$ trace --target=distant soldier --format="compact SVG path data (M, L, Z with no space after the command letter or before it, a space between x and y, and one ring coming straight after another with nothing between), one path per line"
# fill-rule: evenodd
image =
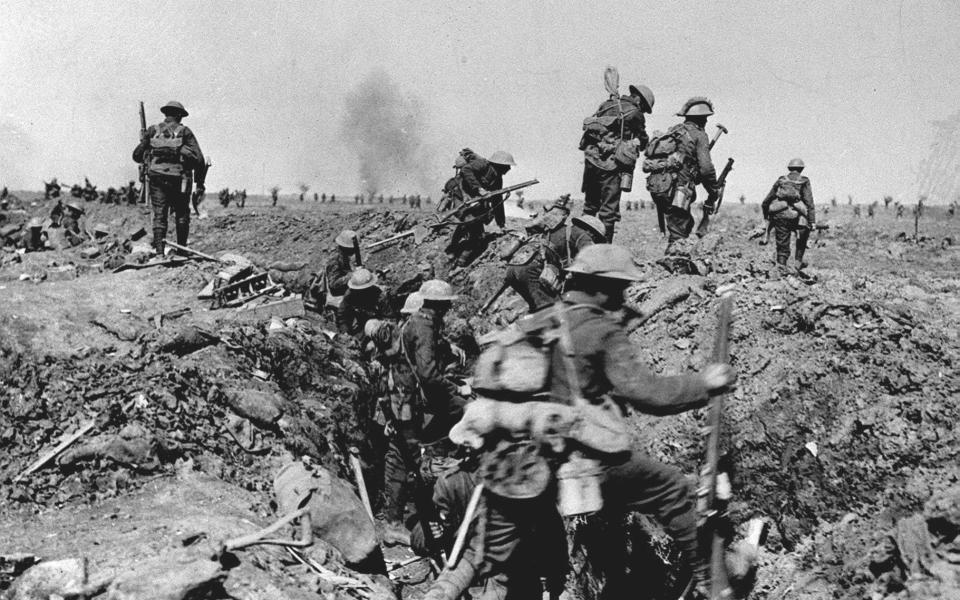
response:
M109 187L106 194L106 200L105 200L107 204L119 204L119 198L117 190L113 187Z
M463 193L461 185L460 171L466 162L462 154L458 154L455 160L453 167L455 171L454 176L447 180L443 187L441 199L437 203L435 210L441 213L460 207L463 202ZM391 195L389 203L393 204L393 198ZM450 245L454 245L453 240Z
M314 202L319 202L319 196L317 192L314 192L313 197Z
M130 180L126 189L126 193L125 200L128 205L136 205L138 201L138 190L134 180Z
M337 254L328 261L325 267L325 273L327 292L335 296L344 296L348 288L348 283L354 267L356 256L356 249L355 242L358 238L356 232L349 230L343 230L335 239Z
M303 192L301 192L299 196L299 200L301 203L304 202L305 196Z
M55 199L60 197L61 191L61 187L55 176L49 183L44 182L45 189L44 198L47 199Z
M952 218L955 215L957 203L956 204L956 201L950 203L947 210L948 216Z
M177 243L184 246L188 243L190 220L190 199L193 183L201 196L205 191L206 163L196 138L192 131L182 124L182 119L189 114L180 102L170 101L160 109L165 116L164 121L147 129L143 138L132 155L136 162L145 164L149 181L150 199L154 215L153 224L153 239L155 251L160 255L164 254L169 212L174 214Z
M246 189L244 189L238 193L237 203L240 208L245 207L245 203L247 198L247 193Z
M99 196L96 186L91 183L88 178L85 177L85 184L83 190L83 199L87 202L91 202L97 200Z
M71 197L79 199L83 197L83 188L79 184L75 184L71 186L70 193Z
M384 319L392 316L386 293L379 287L376 275L363 267L359 267L352 272L348 281L347 290L338 309L338 322L341 332L354 336L358 336L362 333L367 322L372 319Z
M885 195L883 198L884 208L885 210L889 209L890 204L893 202L893 197L889 195Z
M64 207L62 199L58 199L57 203L53 207L50 213L49 218L51 222L51 227L60 227L61 221L63 217L64 213Z
M764 219L770 221L775 230L776 240L776 262L783 267L786 267L790 254L790 242L793 232L797 232L795 259L797 268L801 269L807 266L803 259L810 233L815 226L816 218L810 180L801 174L805 166L801 159L797 158L788 162L788 173L777 180L761 205Z
M645 113L651 113L655 102L653 92L644 85L630 85L628 95L618 97L613 94L601 104L595 113L584 121L584 130L579 147L585 158L581 192L585 194L583 214L598 217L604 223L607 242L612 242L616 225L621 220L620 203L622 190L631 191L632 178L638 154L646 148L648 139L645 129Z
M326 203L327 199L327 197L326 193L322 193L321 196L320 202L322 203Z
M710 141L704 129L709 116L714 115L714 107L711 101L704 97L691 97L676 115L684 117L684 122L670 128L667 133L652 140L645 151L644 171L648 173L647 188L658 208L658 222L662 214L661 232L667 229L668 239L667 253L671 253L675 241L689 237L694 221L689 209L696 200L696 185L702 185L708 194L702 208L704 219L713 213L720 192L715 168L710 155Z
M453 238L461 241L453 251L457 267L469 265L482 251L484 225L494 220L501 231L505 226L505 210L503 204L509 194L505 196L496 196L465 208L456 214L460 222L455 230ZM516 164L512 155L504 151L495 151L488 160L466 148L463 155L466 163L460 171L461 187L465 205L488 192L494 191L504 188L503 177Z
M85 211L82 205L76 200L72 199L65 203L66 212L61 220L64 238L68 245L73 246L80 245L91 238L81 220Z
M33 252L47 249L48 234L43 229L43 223L39 218L34 217L29 220L27 226L16 243L17 248L23 249L27 252Z
M874 202L869 205L868 204L867 213L869 218L873 219L875 216L876 202Z
M505 280L528 304L529 312L533 313L557 301L560 296L567 268L582 249L594 244L605 242L606 230L604 224L595 216L585 215L569 219L562 213L555 224L550 223L540 231L527 231L534 235L509 260Z
M337 202L336 201L336 196L335 194L331 194L330 198L330 202L333 203Z
M279 188L275 187L274 187L272 188L271 189L271 206L275 207L277 205Z
M897 202L896 207L896 218L899 219L903 217L904 216L905 208L903 204L899 202Z
M739 201L741 205L745 204L745 195L743 194L741 194L739 198Z
M858 204L853 207L853 215L857 217L861 217L861 208L859 204Z

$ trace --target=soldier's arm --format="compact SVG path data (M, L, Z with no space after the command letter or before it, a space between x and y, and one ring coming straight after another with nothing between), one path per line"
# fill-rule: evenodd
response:
M185 160L187 167L193 169L197 169L206 164L198 142L195 136L190 129L185 127L183 134L183 145L181 148L181 153Z
M805 183L802 187L802 199L807 208L807 217L808 223L811 228L814 227L816 222L815 209L810 180L806 178Z
M700 182L708 191L712 193L716 192L718 187L716 170L711 158L709 144L709 140L706 133L698 131L698 134L695 139L698 165L699 165Z
M655 415L670 415L701 407L707 403L709 397L707 387L702 377L697 374L674 376L659 376L649 371L639 358L633 345L622 331L616 330L606 339L605 372L613 387L613 395L625 401L640 412Z
M155 131L155 127L151 124L147 129L144 135L134 150L132 156L134 161L141 164L144 160L144 156L149 146L149 140L153 135Z

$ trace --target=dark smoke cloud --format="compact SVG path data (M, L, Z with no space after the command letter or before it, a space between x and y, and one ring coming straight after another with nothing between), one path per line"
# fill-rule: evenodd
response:
M422 102L414 96L404 94L383 70L371 73L347 95L345 113L340 133L343 140L359 159L360 186L365 193L420 193L429 194L439 189L432 146L426 141L429 134L428 118Z

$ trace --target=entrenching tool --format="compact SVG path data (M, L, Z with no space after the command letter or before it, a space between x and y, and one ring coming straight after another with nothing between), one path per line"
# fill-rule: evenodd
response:
M716 124L717 130L713 138L709 144L709 148L711 151L718 140L721 136L723 134L729 133L729 131L723 124Z
M698 512L700 516L699 530L703 547L709 549L710 563L710 600L718 600L732 597L725 556L725 540L720 530L726 517L726 505L729 498L729 481L726 475L719 470L721 423L723 410L724 394L716 394L710 402L705 453L706 457L700 473L700 485L697 491L698 499ZM718 328L713 350L712 363L728 364L729 360L729 333L734 295L728 290L721 297L718 319Z

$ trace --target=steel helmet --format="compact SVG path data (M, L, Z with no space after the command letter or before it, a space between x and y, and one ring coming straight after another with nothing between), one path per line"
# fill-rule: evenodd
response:
M572 222L595 233L601 237L601 238L605 236L605 227L602 221L595 216L589 215L580 215L582 216L571 218Z
M516 163L513 157L510 153L501 150L497 150L499 151L494 152L488 160L490 163L509 166L515 166Z
M377 279L376 275L367 269L362 267L360 267L354 270L348 282L348 288L355 290L360 290L369 288L375 286L377 283Z
M641 84L628 86L631 95L640 97L645 101L647 110L643 112L651 113L654 106L655 98L651 89L645 85Z
M453 301L459 298L454 292L453 286L446 282L438 279L434 279L424 282L421 286L419 291L424 301Z
M37 217L32 217L28 222L28 229L35 229L43 227L43 223L41 219Z
M637 268L629 251L622 246L609 244L594 244L583 249L577 256L574 262L567 270L572 273L629 281L637 281L642 278L642 274Z
M707 97L690 97L685 103L676 116L708 116L714 114L714 108L712 103Z
M424 300L423 295L418 291L410 294L407 297L402 308L401 307L400 313L409 315L419 311L423 304Z
M354 240L357 239L357 235L355 231L349 230L343 230L335 239L337 245L341 247L345 248L354 249Z
M801 169L805 168L804 161L800 158L795 158L790 160L787 166L788 169Z
M364 336L371 339L375 337L384 323L384 322L378 319L369 319L364 325Z
M84 208L79 203L74 200L70 200L65 203L65 206L77 212L82 213L84 212Z
M185 117L189 114L181 103L176 101L170 101L160 108L161 112L166 115L173 114L175 115L178 114L183 117Z
M453 168L459 169L463 167L467 164L466 161L462 155L458 155L454 163Z

